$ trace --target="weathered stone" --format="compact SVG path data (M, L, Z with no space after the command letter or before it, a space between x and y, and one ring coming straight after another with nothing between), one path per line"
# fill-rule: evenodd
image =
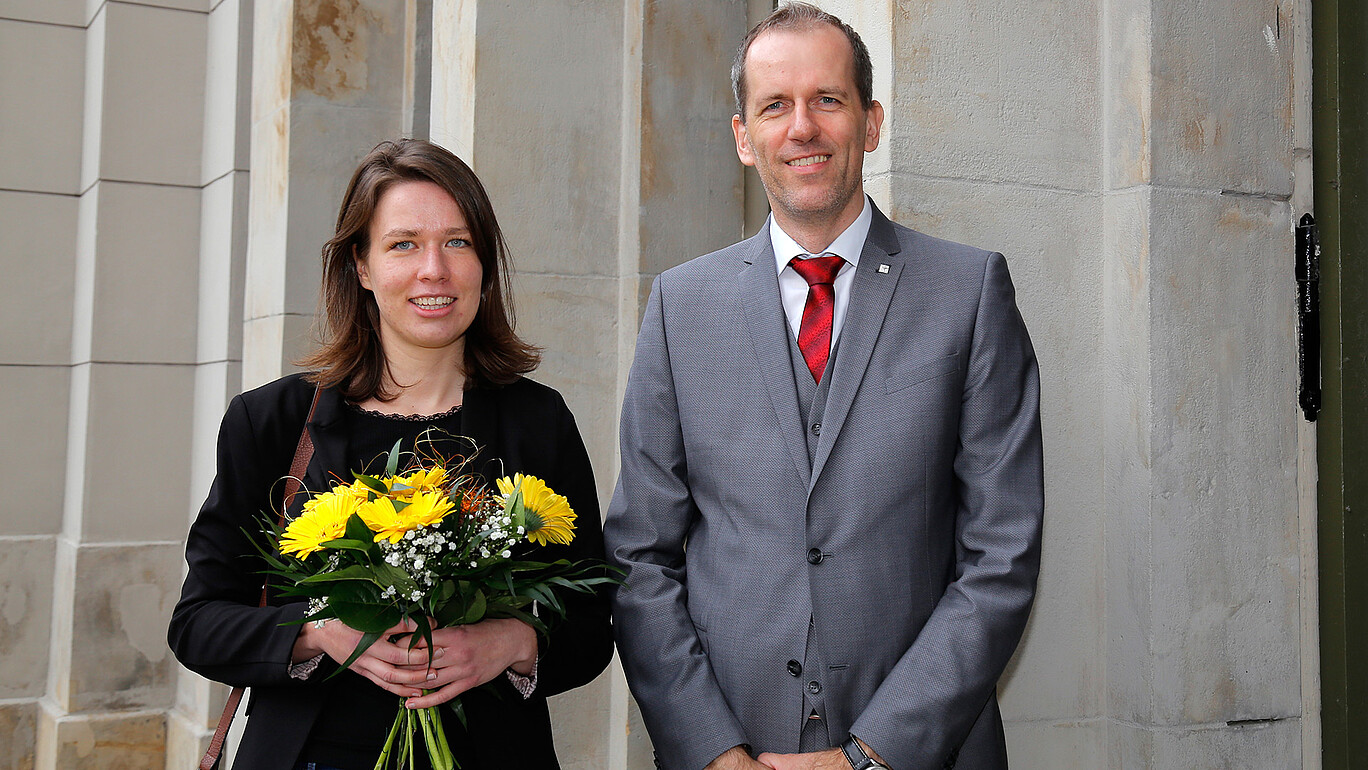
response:
M0 741L0 770L33 770L35 763L35 752L37 736L38 713L39 709L36 701L13 701L0 704L0 735L4 735L6 740Z
M166 718L164 713L143 711L95 715L59 715L44 708L39 718L36 770L67 770L74 767L83 770L148 770L165 767Z

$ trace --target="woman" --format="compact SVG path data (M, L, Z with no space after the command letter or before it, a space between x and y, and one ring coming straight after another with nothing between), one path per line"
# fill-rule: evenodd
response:
M361 162L345 192L334 237L323 247L323 347L303 362L311 373L286 377L233 399L220 429L217 477L187 540L188 574L169 629L169 644L183 665L210 679L253 688L247 723L237 755L237 767L270 770L371 769L399 704L426 708L460 695L468 720L444 719L454 753L463 768L556 768L545 697L587 683L607 665L612 648L608 609L602 594L568 597L568 617L544 640L518 619L498 619L434 632L431 666L425 649L410 650L407 639L380 640L337 677L327 678L353 651L360 634L340 622L289 624L304 617L306 605L271 594L267 606L259 607L263 564L245 533L259 531L261 513L280 509L281 478L287 475L302 429L311 437L315 451L304 475L304 488L317 491L374 464L399 439L406 452L429 426L479 445L475 468L488 480L517 471L541 477L578 512L576 536L570 545L540 547L533 558L603 558L599 513L590 464L574 421L558 392L522 378L539 363L538 353L513 332L505 245L485 191L473 172L451 153L426 141L404 140L380 144ZM317 390L317 406L304 426Z

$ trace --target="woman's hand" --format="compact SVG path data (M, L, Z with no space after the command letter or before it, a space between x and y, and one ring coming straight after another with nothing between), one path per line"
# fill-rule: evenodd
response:
M387 631L351 664L350 669L390 692L403 697L421 695L422 689L432 687L431 681L436 679L435 667L444 653L439 647L430 670L427 647L410 649L410 635L416 631L416 626L411 620L405 620ZM363 634L337 620L329 620L320 627L312 623L304 623L293 647L292 662L299 663L322 653L328 655L340 665L350 657Z
M532 628L519 620L505 618L485 620L474 624L434 630L431 637L436 651L433 657L433 678L421 685L431 693L409 698L405 705L414 709L438 705L499 676L508 668L525 675L531 675L538 653L536 634ZM426 659L426 641L420 638L412 652Z

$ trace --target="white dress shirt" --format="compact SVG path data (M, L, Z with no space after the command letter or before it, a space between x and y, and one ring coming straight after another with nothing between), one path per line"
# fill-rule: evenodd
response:
M768 224L775 257L782 304L792 335L797 337L809 289L807 282L788 264L794 257L804 258L832 254L842 257L845 261L833 283L834 300L831 342L833 349L842 329L844 316L849 303L855 272L872 220L872 205L866 195L862 212L828 247L814 254L808 252L782 230L771 214Z

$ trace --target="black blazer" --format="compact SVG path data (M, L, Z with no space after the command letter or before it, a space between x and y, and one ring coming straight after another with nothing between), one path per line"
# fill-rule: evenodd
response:
M304 616L305 603L286 600L272 592L265 608L258 607L262 580L260 558L242 531L259 532L261 513L275 510L315 388L299 375L291 375L232 399L219 434L216 478L186 541L188 573L168 631L169 646L183 665L209 679L252 688L248 720L237 756L237 766L254 770L291 769L323 704L324 678L336 664L325 658L325 667L304 682L288 677L288 664L299 626L281 625ZM477 459L487 480L516 470L538 476L567 498L577 513L576 536L571 545L538 548L537 558L603 558L599 506L588 456L574 421L559 392L524 378L507 387L471 389L464 396L461 431L483 448ZM495 679L496 694L484 688L462 694L476 761L465 768L557 768L545 697L588 683L605 668L613 652L608 603L602 593L571 597L568 620L554 627L549 641L543 641L536 692L525 701L504 678ZM336 391L324 389L308 429L316 450L304 479L307 489L326 490L331 473L345 474L357 460L336 423L345 406Z

